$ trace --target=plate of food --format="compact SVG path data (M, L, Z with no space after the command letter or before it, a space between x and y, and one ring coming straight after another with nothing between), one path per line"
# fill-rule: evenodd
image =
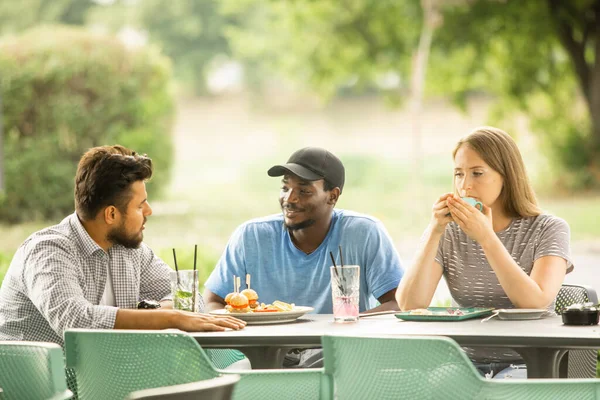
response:
M458 321L483 317L489 315L493 312L494 308L464 307L430 307L426 309L417 309L409 311L396 313L395 316L400 319L410 321Z
M211 311L210 314L215 315L230 315L242 320L246 321L248 325L285 323L293 322L305 314L314 310L314 307L298 306L292 303L287 303L280 301L275 301L271 304L266 304L262 303L253 309L248 308L242 309L236 309L232 307Z
M305 314L314 310L314 307L298 306L292 303L288 303L277 300L270 304L258 303L258 294L254 290L250 288L250 276L246 275L246 281L248 288L240 292L239 289L240 284L239 277L234 277L235 285L234 292L229 293L225 298L226 305L224 309L214 310L209 313L213 315L230 315L242 320L246 321L248 325L269 324L284 323L293 322Z

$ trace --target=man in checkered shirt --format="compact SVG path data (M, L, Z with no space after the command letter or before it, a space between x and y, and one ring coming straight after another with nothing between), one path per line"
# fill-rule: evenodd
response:
M171 309L169 273L171 269L142 242L146 219L153 213L146 197L145 181L152 176L152 161L120 145L91 148L80 160L75 180L75 213L67 217L59 224L34 233L17 250L0 289L0 340L48 341L63 344L63 332L70 328L125 329L155 329L176 328L187 331L222 331L226 328L241 329L246 323L232 317L216 317L206 314L194 314ZM162 308L154 310L137 310L136 305L141 299L161 300Z

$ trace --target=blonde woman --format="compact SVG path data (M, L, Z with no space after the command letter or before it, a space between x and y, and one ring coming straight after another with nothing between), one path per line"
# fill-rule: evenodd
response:
M433 206L431 221L424 234L421 248L416 255L412 266L405 275L396 293L396 299L402 311L428 307L441 277L445 278L454 301L462 307L529 308L553 309L554 301L566 274L573 270L570 254L570 233L568 224L562 219L541 212L529 181L519 149L513 139L502 130L491 127L482 127L460 140L454 150L454 193L443 194ZM481 368L485 363L490 369L479 368L483 372L497 373L501 368L519 361L519 355L509 351L478 350L466 349L470 356ZM484 204L481 211L465 201L461 197L472 197Z

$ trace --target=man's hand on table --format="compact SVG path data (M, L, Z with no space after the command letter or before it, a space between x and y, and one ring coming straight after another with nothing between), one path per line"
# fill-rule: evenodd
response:
M235 330L243 329L246 325L246 322L231 316L215 316L208 314L184 312L185 311L179 311L179 315L177 316L176 325L178 329L191 332L206 331L225 331L227 328Z
M214 315L159 308L159 309L140 310L136 309L117 309L114 327L116 329L176 329L193 332L206 331L223 331L227 329L239 330L245 327L246 322L230 316L214 316Z
M246 326L246 322L230 316L215 316L208 314L194 314L186 312L182 312L187 316L179 323L183 325L178 327L178 328L185 331L223 331L227 328L233 329L235 330L242 329ZM172 300L164 300L160 302L162 309L173 309L173 304ZM219 305L213 304L213 308L208 308L208 310L223 308L223 305ZM190 321L190 317L194 318Z

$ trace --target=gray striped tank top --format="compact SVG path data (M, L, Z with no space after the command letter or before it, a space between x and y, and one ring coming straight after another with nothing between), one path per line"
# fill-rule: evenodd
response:
M454 301L461 307L479 307L514 308L488 262L481 246L465 234L455 222L447 225L445 232L441 239L435 260L442 266L444 276ZM563 220L551 215L543 214L535 217L513 219L507 228L496 233L512 257L525 273L530 275L535 261L543 256L556 256L564 258L567 262L567 274L574 269L570 254L570 232L568 224ZM520 358L516 353L504 351L485 351L481 349L476 352L466 349L472 359L485 362L516 360ZM553 312L554 302L548 307Z

